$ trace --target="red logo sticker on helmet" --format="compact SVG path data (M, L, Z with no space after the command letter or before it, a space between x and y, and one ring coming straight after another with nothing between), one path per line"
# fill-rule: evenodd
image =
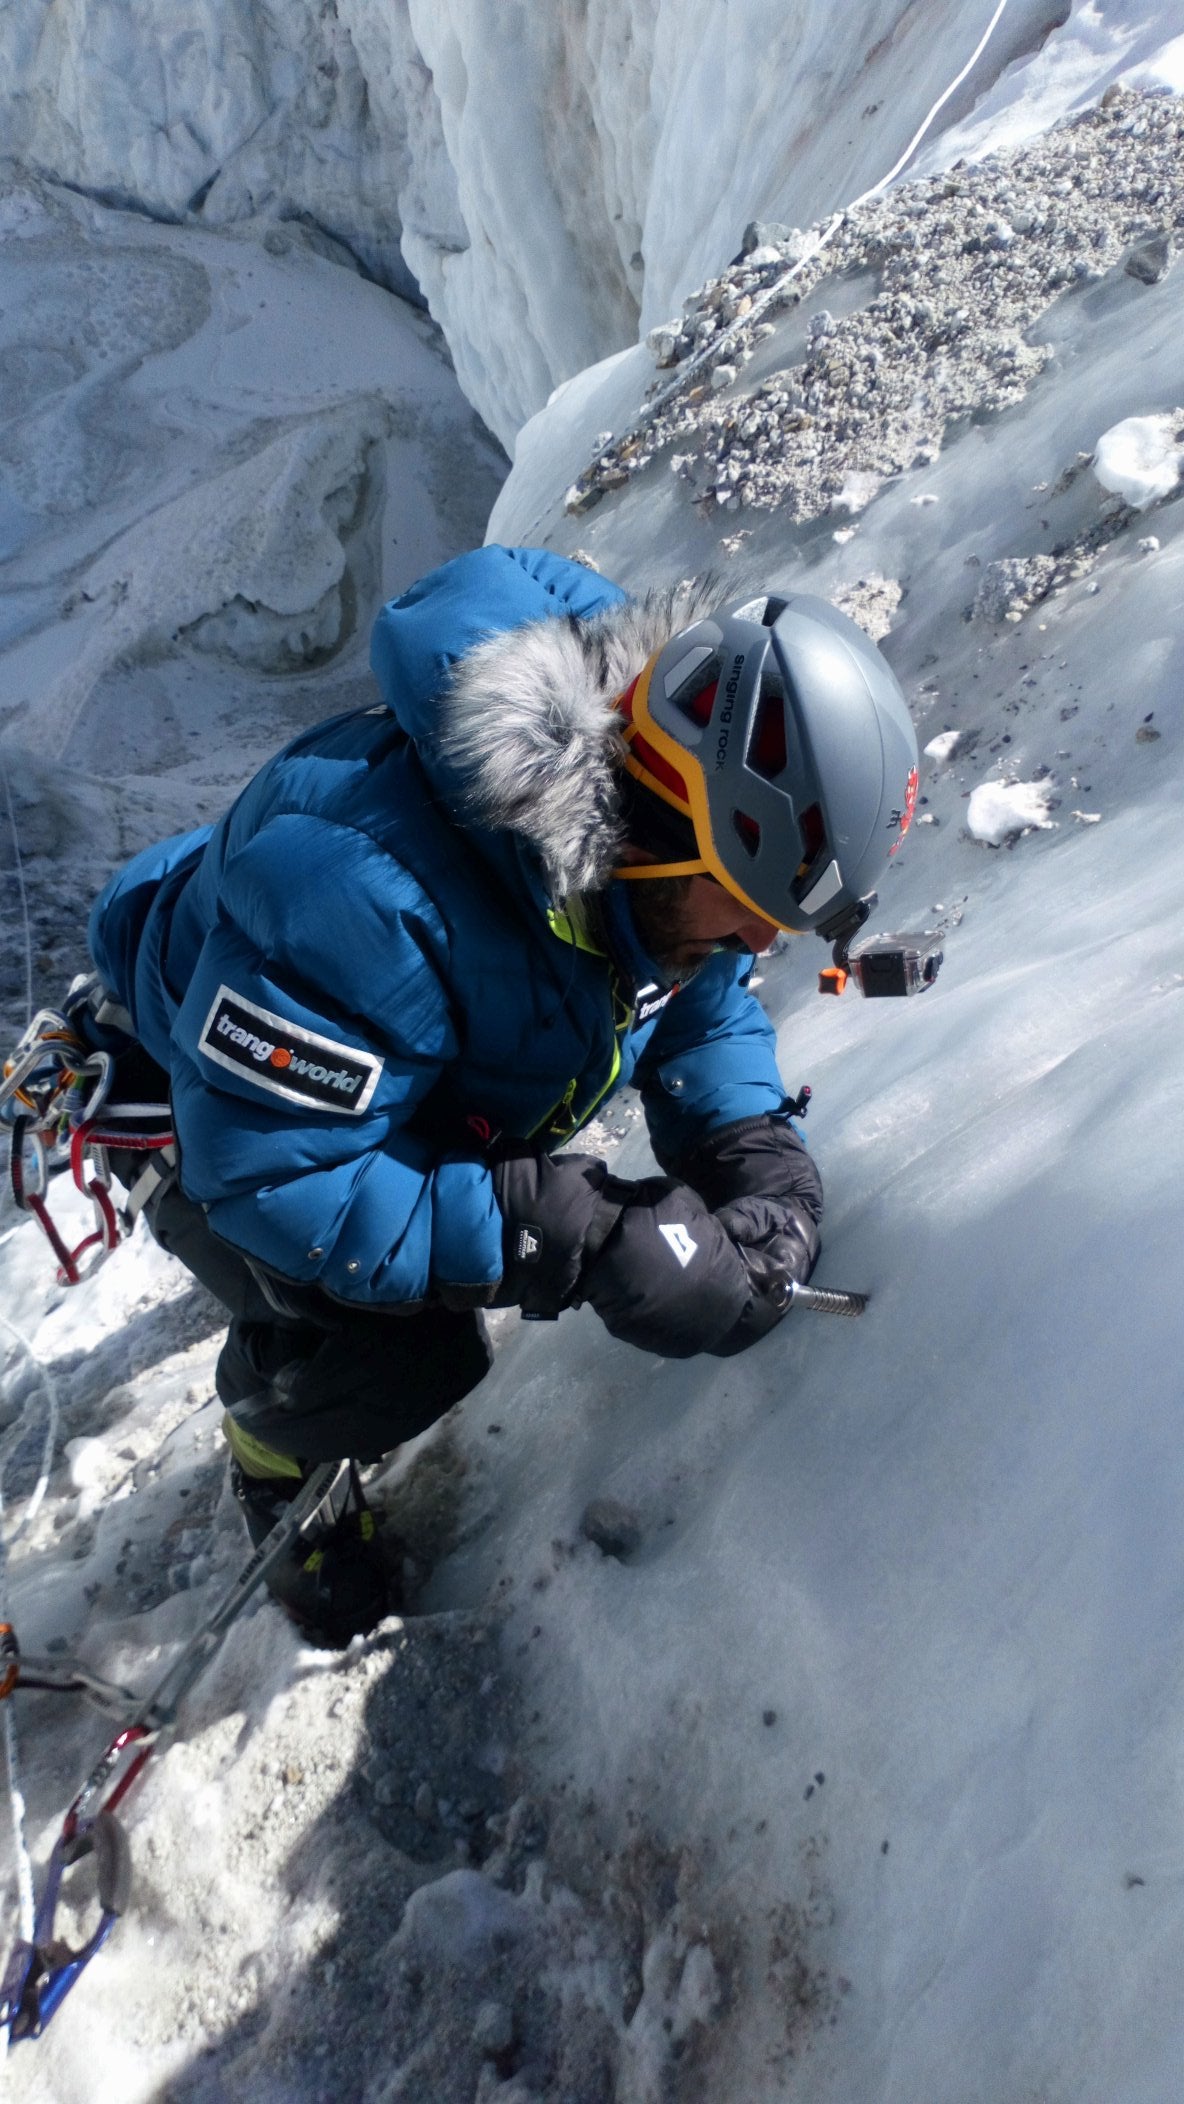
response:
M910 771L906 784L904 804L902 809L893 812L890 823L899 827L899 833L890 850L890 855L894 855L901 844L914 816L918 796L919 782L918 770L914 767Z

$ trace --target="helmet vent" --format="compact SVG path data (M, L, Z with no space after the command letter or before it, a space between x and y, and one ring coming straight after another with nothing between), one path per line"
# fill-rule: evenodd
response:
M799 826L805 859L810 863L814 860L825 845L825 829L820 805L816 803L811 805L800 815Z
M798 822L802 846L802 860L799 866L795 894L799 899L812 869L827 851L827 845L824 821L820 806L816 803L809 806L801 815Z
M789 603L785 597L761 595L741 605L733 606L729 611L733 620L758 622L764 627L772 627Z
M695 693L686 692L680 698L678 704L685 715L700 728L705 727L710 719L715 698L717 682L701 687Z
M665 676L663 683L664 698L687 720L700 729L705 728L710 719L720 672L719 658L708 646L696 646L681 657Z
M734 829L742 845L750 857L755 859L759 852L761 840L761 829L759 823L750 816L738 810L732 810L732 821Z
M764 780L775 781L785 770L788 762L784 697L778 684L766 683L760 699L747 757L748 768Z

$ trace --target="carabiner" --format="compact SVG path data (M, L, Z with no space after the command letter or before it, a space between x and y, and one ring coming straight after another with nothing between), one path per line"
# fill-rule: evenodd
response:
M50 1857L44 1892L36 1913L32 1941L21 1939L14 1947L0 1991L0 2026L8 2025L10 2042L39 2036L86 1965L104 1943L128 1902L131 1880L130 1849L113 1812L152 1755L159 1733L145 1724L133 1723L117 1733L68 1809ZM100 1919L90 1938L76 1951L54 1938L54 1924L64 1871L93 1853L97 1860ZM112 1785L111 1781L126 1757L127 1765Z
M131 1859L125 1833L109 1809L103 1808L93 1820L76 1826L68 1836L64 1828L51 1854L44 1893L37 1913L32 1941L20 1940L14 1947L0 1991L0 2026L7 2026L10 2042L39 2037L87 1964L100 1949L126 1907L130 1893ZM64 1871L93 1853L97 1862L100 1917L93 1933L81 1947L75 1950L54 1937L54 1923Z
M89 1093L78 1103L70 1107L68 1114L71 1129L93 1124L110 1091L115 1069L114 1057L107 1051L91 1051L84 1061L75 1066L76 1085L80 1090L84 1079L90 1079L92 1083Z
M33 1654L22 1651L13 1625L0 1621L0 1702L20 1688L30 1691L82 1695L107 1715L127 1720L136 1710L141 1700L132 1690L107 1680L81 1661L61 1655Z
M78 1284L79 1274L72 1253L60 1235L50 1215L45 1199L38 1191L28 1188L26 1180L26 1145L31 1142L34 1150L35 1178L46 1170L46 1152L42 1136L27 1113L21 1113L12 1122L13 1135L10 1163L10 1177L13 1200L19 1210L33 1215L48 1239L58 1261L60 1282Z
M100 1253L99 1262L118 1245L120 1238L118 1217L110 1193L110 1181L105 1149L96 1148L92 1174L88 1176L86 1155L95 1127L92 1119L74 1125L70 1142L70 1162L75 1185L81 1194L91 1199L95 1222L94 1231L77 1244L70 1254L74 1263L88 1250L97 1247Z
M13 1625L7 1622L0 1622L0 1661L3 1665L3 1671L0 1677L0 1701L10 1696L19 1683L21 1671L21 1656L19 1643Z
M30 1198L44 1199L49 1182L49 1154L44 1135L27 1113L19 1113L12 1122L11 1187L14 1201L20 1209L27 1210Z

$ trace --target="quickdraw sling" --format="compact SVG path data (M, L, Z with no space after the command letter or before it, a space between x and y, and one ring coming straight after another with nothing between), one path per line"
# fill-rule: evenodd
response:
M61 1011L43 1008L33 1017L4 1067L0 1087L0 1119L12 1128L11 1189L16 1207L36 1219L54 1251L60 1283L73 1285L96 1268L118 1244L154 1191L176 1171L176 1149L169 1103L122 1101L113 1093L118 1063L115 1052L94 1048L82 1031L84 1015L103 1031L132 1035L130 1018L93 976L74 981ZM50 1214L48 1197L51 1175L68 1167L78 1191L92 1202L93 1229L71 1247ZM145 1164L121 1208L112 1197L110 1151L144 1155Z

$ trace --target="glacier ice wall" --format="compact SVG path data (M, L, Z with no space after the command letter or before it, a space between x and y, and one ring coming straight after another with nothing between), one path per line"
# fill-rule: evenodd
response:
M7 155L98 197L160 218L222 225L261 216L303 219L342 242L377 281L405 293L417 282L449 342L463 390L505 444L571 374L634 341L736 250L745 221L755 216L808 225L882 176L976 43L988 16L981 0L868 0L847 11L801 0L593 0L544 6L489 0L9 0L0 12L0 140ZM1011 61L1033 48L1066 13L1066 0L1012 0L984 59L942 119L956 121Z

